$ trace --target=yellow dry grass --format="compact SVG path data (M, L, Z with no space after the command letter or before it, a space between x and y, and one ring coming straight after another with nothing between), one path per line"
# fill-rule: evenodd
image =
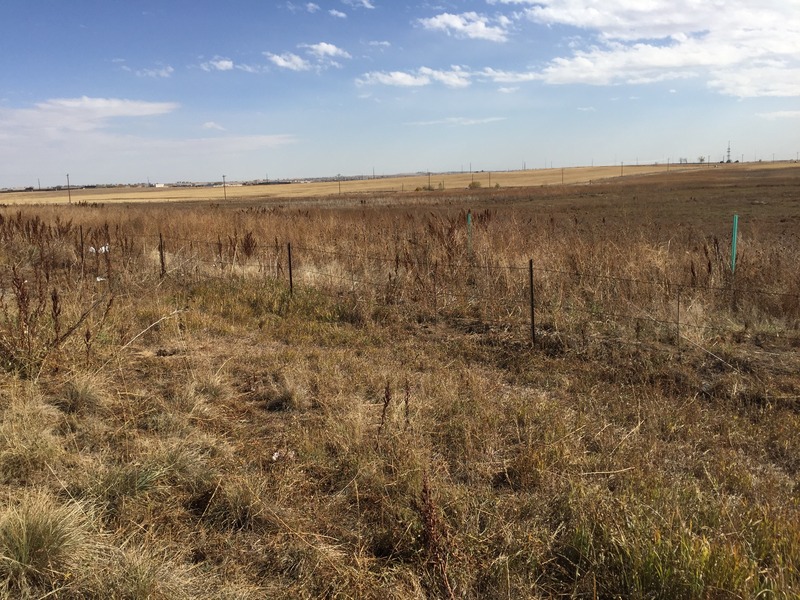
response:
M197 201L250 200L282 198L298 198L345 194L374 193L402 193L427 188L452 190L465 188L473 182L478 182L482 188L493 187L520 187L586 183L614 178L717 169L743 170L786 167L794 163L788 162L769 163L666 165L626 165L541 169L521 171L423 174L385 178L332 181L319 181L285 184L247 186L231 184L223 190L222 186L181 188L173 187L158 188L136 187L77 189L71 189L71 202L104 203L178 202ZM66 189L52 191L12 192L0 194L2 204L26 205L67 203L69 199Z
M798 277L800 168L777 170L732 166L600 181L591 186L502 187L498 190L355 194L230 202L17 206L0 208L0 598L0 600L115 598L213 599L374 598L800 598L800 404L800 281ZM740 262L733 282L727 249L733 210L741 217ZM537 343L530 339L528 259L535 265ZM287 242L293 243L294 289L288 289ZM164 272L156 249L162 233L165 246ZM87 247L110 246L101 258Z

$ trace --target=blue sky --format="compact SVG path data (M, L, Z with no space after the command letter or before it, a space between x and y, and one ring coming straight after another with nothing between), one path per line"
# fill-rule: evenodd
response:
M800 0L479 0L412 2L381 0L256 1L158 0L3 0L0 9L0 187L63 185L67 172L73 184L194 181L270 179L425 171L496 170L665 161L704 156L720 161L730 140L733 159L795 159L800 148Z

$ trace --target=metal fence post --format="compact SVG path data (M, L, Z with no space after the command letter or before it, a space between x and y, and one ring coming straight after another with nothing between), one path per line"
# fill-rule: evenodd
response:
M290 241L287 245L288 253L288 266L289 280L290 296L294 295L293 294L293 276L292 253L291 244Z

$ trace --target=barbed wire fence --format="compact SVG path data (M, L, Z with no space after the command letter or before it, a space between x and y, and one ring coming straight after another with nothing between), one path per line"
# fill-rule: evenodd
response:
M59 259L58 236L32 232L29 238L41 237L39 254L48 253L48 265L79 271L80 279L121 286L147 271L154 279L196 282L218 278L261 278L285 287L288 293L314 293L360 314L365 319L404 319L417 322L440 322L453 325L465 334L482 333L497 335L514 342L547 349L559 344L578 345L596 341L643 345L697 346L705 350L718 339L752 339L759 344L780 342L784 347L800 348L800 293L737 286L732 278L728 285L704 285L670 281L668 277L649 279L536 264L533 258L516 265L501 257L471 252L434 254L405 247L384 254L365 251L345 251L305 244L257 240L252 233L234 233L206 240L164 235L130 235L107 226L86 231L81 227L75 230L73 244L77 262Z
M611 338L618 341L639 343L651 341L676 345L701 343L713 337L755 335L759 340L784 339L793 347L800 345L797 324L800 294L742 287L702 285L564 270L535 265L533 260L517 265L470 256L461 260L429 261L427 257L346 252L302 244L281 243L259 244L248 235L220 237L214 241L159 237L157 248L159 275L196 279L212 276L266 277L286 284L290 293L306 288L333 300L360 307L366 314L389 311L401 318L449 321L502 332L535 345L548 337L570 334ZM753 305L763 309L756 328ZM153 258L154 250L145 253Z

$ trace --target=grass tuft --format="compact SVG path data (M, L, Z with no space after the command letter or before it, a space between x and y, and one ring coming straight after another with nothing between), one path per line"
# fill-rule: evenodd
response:
M85 506L74 502L63 504L43 492L26 492L0 515L0 583L9 594L17 593L23 596L33 596L35 590L45 591L69 585L71 581L83 577L99 547L91 535L92 519Z

